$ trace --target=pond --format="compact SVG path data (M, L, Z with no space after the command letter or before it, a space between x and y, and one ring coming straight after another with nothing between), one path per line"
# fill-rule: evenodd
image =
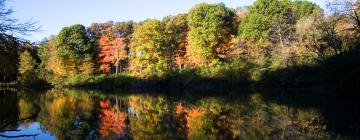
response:
M44 139L48 140L55 139L63 140L72 139L133 139L137 140L150 139L252 139L359 139L360 129L359 101L353 98L340 98L339 94L328 92L276 89L278 90L258 90L250 89L225 92L164 91L160 92L130 92L118 90L109 90L105 91L95 90L63 89L59 90L53 89L45 91L23 90L14 90L0 90L0 139L34 139Z

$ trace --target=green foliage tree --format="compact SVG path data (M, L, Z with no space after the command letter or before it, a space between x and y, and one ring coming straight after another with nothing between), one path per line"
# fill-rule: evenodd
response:
M114 25L113 29L115 33L115 34L119 34L120 36L125 38L124 42L127 44L127 48L130 43L131 36L134 31L134 27L133 27L135 23L133 21L129 21L127 22L119 22Z
M172 64L177 64L180 69L185 66L186 60L186 56L185 58L186 52L186 47L188 42L187 39L188 29L187 18L187 14L177 14L179 15L165 17L162 21L164 27L165 37L165 42L169 53L168 57L171 57L166 60L170 60Z
M318 11L322 11L320 7L317 5L311 2L302 0L294 0L296 1L292 2L292 10L296 19L299 20L303 18L305 18L312 14L313 13Z
M192 62L199 66L210 66L219 63L221 58L221 54L226 50L228 44L231 39L231 36L236 30L233 22L235 17L235 13L234 10L228 8L223 4L211 4L204 3L194 6L189 12L188 19L188 23L190 28L189 35L189 45L187 50L187 54L191 62Z
M70 27L66 27L62 29L55 39L56 41L56 55L58 59L62 65L65 70L64 76L68 76L78 74L91 74L93 70L93 66L87 67L87 69L84 69L83 65L93 65L91 61L94 55L95 50L92 43L87 33L86 28L82 25L74 25ZM85 64L85 63L89 63L90 64Z
M136 28L132 36L132 42L131 57L130 70L141 75L155 76L154 75L160 76L166 73L169 69L169 65L167 62L166 58L168 48L164 44L164 40L163 29L161 25L160 21L153 19L146 21L141 25Z
M307 1L298 0L293 2L288 0L258 0L250 7L248 12L242 21L239 27L239 34L240 36L253 41L266 41L270 38L270 40L275 40L271 38L276 38L277 42L282 42L283 39L291 33L293 25L295 24L297 20L309 15L318 9L321 9L316 5ZM275 34L277 37L271 37L270 34Z
M280 0L258 0L250 7L248 12L241 23L239 27L239 32L240 36L248 39L255 40L266 40L272 20L273 20L276 15L280 14L284 15L287 9L283 9L286 8L278 1Z
M37 78L36 73L36 68L37 64L35 60L28 51L24 51L24 52L20 54L20 59L18 71L19 71L19 80L21 84L31 84L35 82Z
M119 22L115 24L113 28L114 32L124 39L123 43L124 43L125 54L125 58L120 62L121 66L126 69L128 67L129 59L128 60L130 51L131 35L132 35L134 31L134 27L135 23L132 21L128 21L126 22Z
M93 41L96 39L91 38L87 29L82 25L75 25L63 28L58 35L52 38L41 45L39 52L40 59L42 60L42 64L40 66L42 75L46 75L46 79L50 81L54 84L56 83L61 84L65 78L71 76L80 75L84 75L84 76L93 74L95 66L94 62L96 47L95 43Z
M94 101L89 98L89 96L82 96L82 93L76 92L78 94L70 93L74 91L64 89L66 91L60 92L55 90L51 90L47 92L48 96L44 98L40 98L39 101L40 110L38 114L38 120L43 126L43 128L47 130L54 135L57 139L61 140L74 139L78 140L81 139L86 139L87 134L90 132L91 125L90 125L94 118L93 114L90 113L94 111ZM63 94L72 94L80 97L68 96Z

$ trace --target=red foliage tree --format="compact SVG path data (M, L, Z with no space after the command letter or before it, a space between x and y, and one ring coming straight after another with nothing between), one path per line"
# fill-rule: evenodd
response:
M120 61L124 59L126 56L126 51L125 49L126 45L124 42L125 39L122 37L110 37L103 35L100 38L99 43L100 49L99 54L100 58L99 63L101 64L100 66L100 70L104 72L110 72L111 68L111 66L115 66L116 68L116 74L118 74L121 69L121 63Z

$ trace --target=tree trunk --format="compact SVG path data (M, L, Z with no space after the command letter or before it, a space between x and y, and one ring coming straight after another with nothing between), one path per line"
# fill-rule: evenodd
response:
M283 47L284 46L282 34L282 30L280 25L278 25L278 33L281 47Z
M6 81L5 68L2 70L4 70L3 73L3 79L5 83Z
M116 76L118 76L119 70L119 49L117 49L116 58L115 66L116 68Z
M122 73L122 68L121 61L119 61L119 73Z
M116 68L115 73L117 77L118 75L118 61L117 59L115 65Z

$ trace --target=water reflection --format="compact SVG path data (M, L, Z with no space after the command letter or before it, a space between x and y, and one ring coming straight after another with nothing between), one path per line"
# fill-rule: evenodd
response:
M16 92L10 91L4 94L0 94L0 135L11 136L29 134L38 134L35 138L60 139L186 139L353 139L358 138L359 127L358 112L352 113L353 117L347 117L347 127L341 126L342 122L333 110L329 110L333 105L326 109L327 103L336 99L328 95L315 101L309 100L303 101L323 94L318 93L304 94L300 93L278 92L248 91L220 94L184 93L174 94L146 93L131 93L120 91L92 91L67 89L61 90L52 89L47 91L20 91ZM354 109L358 109L356 105L350 104ZM6 130L18 130L22 131L15 132ZM34 116L28 119L22 120L20 119Z

